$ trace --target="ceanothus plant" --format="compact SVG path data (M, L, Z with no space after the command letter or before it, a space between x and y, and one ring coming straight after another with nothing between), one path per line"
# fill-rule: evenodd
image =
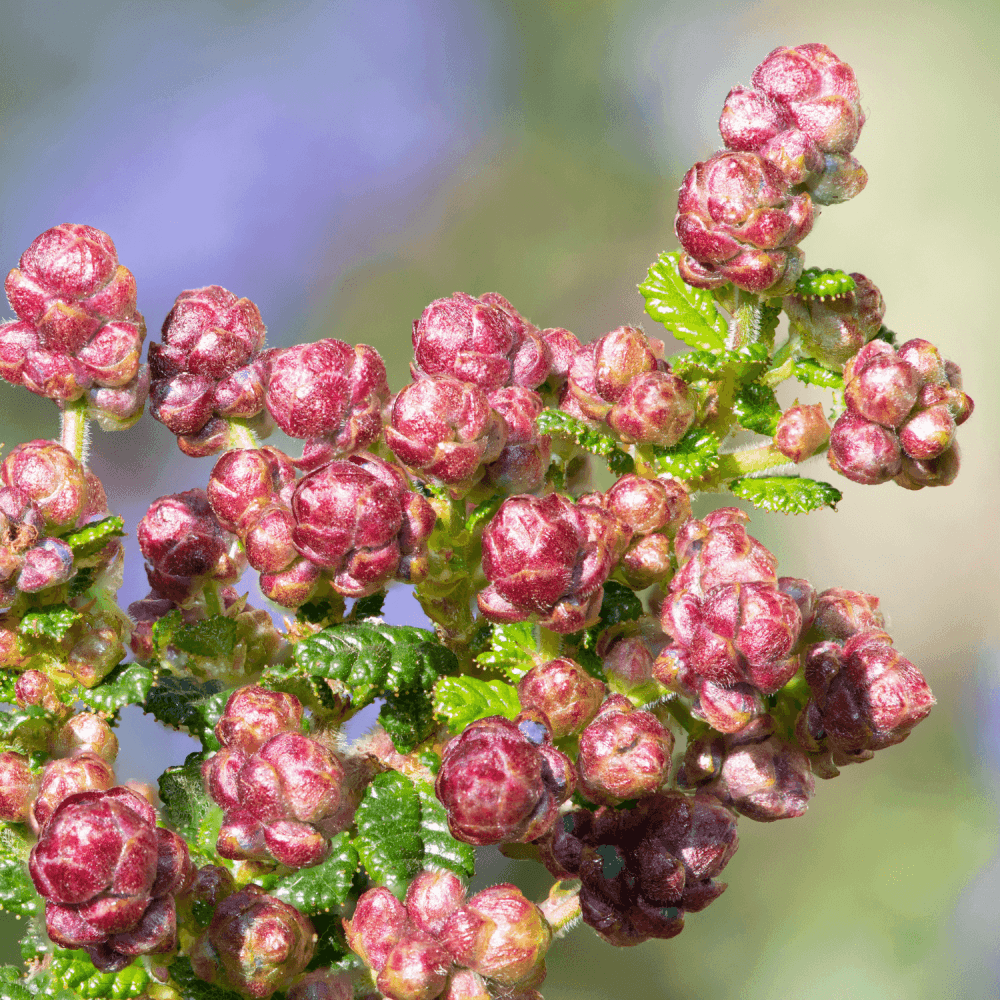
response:
M15 446L0 463L0 695L13 709L0 717L0 903L27 920L23 969L2 970L5 997L284 998L288 1000L529 1000L540 997L547 949L580 918L613 946L671 937L727 887L719 878L736 850L739 817L764 823L802 815L821 779L905 739L935 701L919 669L894 648L877 596L779 574L776 557L748 532L748 514L725 504L695 519L690 494L730 494L763 511L803 513L838 503L841 491L794 468L817 455L854 483L947 486L959 471L956 430L973 412L957 366L921 337L896 343L879 289L862 274L805 267L801 244L825 207L859 195L868 177L852 153L865 120L853 71L823 44L777 49L726 99L719 125L726 148L690 168L681 186L675 228L682 250L661 254L640 286L649 316L689 349L666 359L664 340L624 325L584 344L566 328L537 328L500 294L457 294L430 303L413 323L412 382L392 395L377 351L335 340L270 350L257 306L216 285L181 292L142 364L145 324L136 306L136 283L107 235L87 225L60 224L34 239L5 283L15 320L0 326L0 376L59 405L61 436ZM124 610L119 607L123 525L87 464L88 422L126 431L147 403L187 455L218 457L205 487L154 499L137 530L151 592ZM117 784L115 722L127 704L199 739L203 749L161 775L158 789ZM510 883L469 895L478 846L495 844L547 866L553 890L536 904ZM434 630L388 624L380 616L385 588L397 580L411 585ZM832 393L826 400L780 407L774 389L790 378ZM285 617L283 629L238 586L249 567ZM339 727L373 701L382 705L373 731L350 743ZM275 425L304 444L298 457L259 442ZM603 492L590 483L591 456L602 458L617 481ZM788 339L774 343L782 311L788 316Z

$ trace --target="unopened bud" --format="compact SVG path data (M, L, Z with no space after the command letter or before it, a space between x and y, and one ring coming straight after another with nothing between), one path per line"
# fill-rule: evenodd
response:
M774 437L775 444L779 451L793 462L798 463L815 454L829 439L830 427L820 404L801 405L797 404L784 412L779 420Z

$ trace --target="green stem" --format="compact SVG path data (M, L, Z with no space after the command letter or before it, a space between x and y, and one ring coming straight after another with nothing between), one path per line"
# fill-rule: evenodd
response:
M203 591L206 607L206 611L209 617L218 616L224 614L224 607L219 592L219 584L215 580L211 580L206 583Z
M762 446L719 456L719 467L714 474L718 481L723 482L778 466L788 464L789 459L771 443Z
M725 346L730 350L736 350L757 342L761 339L761 303L759 297L746 291L737 290L736 305Z
M61 411L61 421L60 444L70 452L80 463L85 465L89 444L87 409L87 401L86 396L82 396L77 400L66 402Z
M775 359L776 365L761 378L761 382L773 390L779 383L792 376L794 369L794 359L790 357L785 358L780 364L777 364L778 357L776 354ZM779 350L779 354L786 349L787 343Z
M543 626L539 626L538 652L544 657L546 661L557 658L561 655L562 636L559 634Z

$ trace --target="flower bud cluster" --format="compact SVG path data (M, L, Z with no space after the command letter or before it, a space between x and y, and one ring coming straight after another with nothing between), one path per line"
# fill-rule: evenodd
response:
M885 302L877 286L861 273L855 272L849 275L854 282L854 289L834 296L807 296L789 293L783 300L783 307L789 318L791 332L798 335L800 352L815 359L828 368L843 371L845 364L879 333L885 312Z
M194 489L181 493L164 496L153 502L139 523L137 533L140 549L146 561L146 573L154 595L180 605L196 594L210 581L223 584L234 584L241 576L246 563L233 534L224 528L214 514L205 490Z
M738 731L727 735L710 733L689 742L678 778L680 787L695 788L712 795L741 814L757 821L766 822L802 816L814 792L814 781L808 757L801 748L775 734L775 723L770 715L760 715Z
M315 951L317 936L311 921L293 906L265 893L258 885L250 884L235 892L224 886L221 892L207 885L207 895L213 904L218 900L208 927L191 946L189 953L194 972L204 981L234 990L244 996L264 1000L276 992L288 989L310 962Z
M884 622L876 599L864 594L836 588L819 594L812 632L823 640L807 646L805 658L805 679L812 694L796 722L796 739L810 755L813 770L822 777L834 777L841 766L870 759L876 751L903 741L917 723L927 716L936 700L920 670L893 647L891 638L883 629Z
M107 512L104 490L98 478L87 470L64 448L53 441L35 440L14 447L0 466L0 596L0 608L10 607L19 593L35 593L68 582L76 573L73 552L60 537ZM102 549L97 563L107 565L119 554L120 544L113 539Z
M0 377L60 402L76 401L87 392L92 413L107 430L128 427L141 415L148 389L148 374L139 363L146 326L136 307L136 283L130 271L120 264L110 236L90 226L63 223L39 235L21 256L18 267L10 271L4 284L9 302L19 319L0 326Z
M652 584L667 582L673 571L672 544L678 528L691 517L691 506L687 491L678 481L668 478L651 480L630 473L623 476L604 494L597 493L585 495L579 502L601 507L614 517L630 537L628 545L620 560L618 572L628 586L641 591Z
M857 144L865 119L856 78L850 66L838 59L826 45L812 43L795 47L778 47L753 71L751 88L736 86L728 94L718 125L727 149L756 153L779 168L791 185L807 189L818 204L828 205L845 201L860 193L867 182L867 172L850 153Z
M254 429L263 436L271 430L266 420L262 420L269 355L262 352L266 330L257 307L248 298L240 298L218 285L180 292L162 326L162 342L149 345L151 414L175 434L181 450L194 457L203 457L221 451L228 439L227 419L253 420Z
M520 703L524 709L542 713L548 722L555 740L580 732L596 715L605 697L606 689L604 684L586 672L584 668L570 658L560 657L535 666L521 678L517 690Z
M298 732L302 719L302 704L293 696L251 686L239 689L232 694L214 732L223 748L204 762L202 772L208 794L226 811L216 847L221 856L232 859L272 859L293 869L319 865L329 851L329 838L350 823L354 805L345 789L345 769L335 755L321 743Z
M597 623L603 596L603 585L623 552L629 537L616 518L598 506L575 503L554 492L541 498L529 495L513 497L503 503L482 534L483 571L489 583L477 596L480 611L492 622L513 622L534 619L558 633L571 633Z
M666 447L674 446L693 424L696 416L696 400L687 384L671 372L670 367L663 359L664 345L661 340L650 338L637 328L624 326L614 330L592 343L580 348L574 355L560 402L561 408L595 425L603 420L626 443L650 443Z
M100 971L115 972L130 964L137 955L170 952L177 944L175 894L182 891L193 874L186 843L171 831L157 827L156 813L146 800L124 787L75 793L62 800L45 823L29 858L29 871L37 891L46 901L46 930L51 940L66 948L84 948Z
M871 486L893 479L908 490L953 483L959 469L959 453L954 439L957 427L972 414L973 400L962 391L961 371L956 364L944 360L935 346L922 339L912 339L897 349L879 339L864 346L844 367L846 409L832 428L828 458L831 468L855 482Z
M605 941L618 946L632 946L652 938L672 938L683 930L685 912L699 912L723 892L727 884L715 881L737 849L736 819L732 812L711 795L698 794L692 797L675 790L643 798L634 808L571 812L562 818L543 847L542 858L555 878L580 878L580 902L583 918Z
M723 733L733 733L763 711L763 696L776 694L798 671L799 659L796 651L805 618L811 615L814 592L806 581L776 577L776 558L744 529L747 514L734 508L721 508L701 521L689 520L676 535L675 552L680 566L661 608L661 626L674 641L659 654L653 673L664 686L695 698L694 713Z
M474 722L445 745L434 791L447 811L450 832L459 840L479 846L504 842L527 842L544 834L556 820L560 806L572 794L575 784L574 763L552 745L552 732L545 715L535 709L526 709L513 722L497 715Z
M462 882L450 872L426 870L411 882L403 904L385 888L370 889L360 897L352 919L343 921L349 945L374 973L379 991L388 1000L488 1000L498 990L505 996L522 995L521 991L540 984L545 975L544 959L552 934L542 912L513 885L500 883L467 899Z
M381 589L393 578L417 583L426 572L426 541L435 526L435 512L424 498L410 490L408 478L401 468L366 452L354 453L345 460L328 461L296 481L291 462L277 448L231 450L215 464L208 487L208 498L221 524L241 538L249 564L260 573L261 590L271 599L289 608L305 603L323 577L340 594L359 598Z

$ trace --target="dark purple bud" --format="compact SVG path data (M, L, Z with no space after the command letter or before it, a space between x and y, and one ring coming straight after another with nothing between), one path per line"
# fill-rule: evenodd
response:
M214 397L215 381L210 376L183 372L168 380L153 380L150 391L150 414L176 435L196 435L210 421L214 408Z
M875 337L881 326L885 310L885 303L877 287L861 273L851 273L856 289L837 297L799 297L795 295L785 295L783 306L789 317L792 332L800 335L803 351L827 366L839 370L867 343Z
M544 713L551 727L553 738L557 739L580 731L596 714L603 700L606 689L602 683L589 675L580 665L567 658L556 658L533 668L523 676L518 685L518 695L522 707L536 709Z
M548 745L538 746L522 733L514 723L500 717L490 717L473 723L445 746L435 788L437 796L448 811L449 828L454 836L468 843L483 845L508 841L526 842L544 834L556 819L559 806L573 792L572 765L566 757Z
M783 413L778 423L774 438L775 445L781 453L795 463L801 462L815 454L829 440L830 428L821 404L801 405L797 403Z
M215 728L215 734L223 747L238 749L248 754L253 753L275 735L290 730L299 730L304 710L295 695L267 690L255 684L235 690L227 701L225 709Z
M908 489L915 490L928 486L946 486L951 484L957 476L960 468L960 455L957 442L940 455L929 459L914 459L904 454L902 458L901 470L894 478L898 485Z
M893 430L872 422L848 410L839 416L832 429L827 457L828 462L835 471L853 481L865 485L875 485L889 481L900 473L902 466L902 456L898 437Z
M597 716L581 733L577 763L580 790L587 798L600 803L612 804L650 794L658 790L668 775L674 738L651 712L635 709L623 695L612 695L604 704Z
M845 399L849 410L870 421L892 428L900 426L916 402L921 383L920 376L914 368L898 357L892 347L883 341L874 341L864 346L844 367Z
M482 474L481 466L497 459L506 440L507 430L504 420L493 410L485 393L475 385L450 377L421 378L404 388L393 400L385 430L385 442L403 464L434 483L470 488Z

